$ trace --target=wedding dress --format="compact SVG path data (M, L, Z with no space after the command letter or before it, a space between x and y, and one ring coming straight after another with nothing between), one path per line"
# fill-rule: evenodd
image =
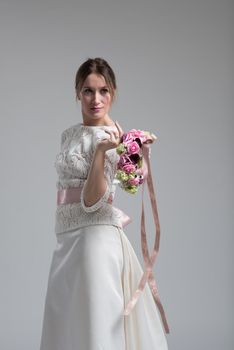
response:
M114 178L119 157L115 149L106 150L105 157L104 173L108 185L104 194L91 208L86 206L83 199L83 190L97 142L108 136L104 129L111 130L114 126L88 126L78 123L63 131L61 138L61 151L56 155L55 166L58 176L56 187L59 192L72 188L80 189L80 201L62 204L58 201L55 216L55 231L57 243L53 252L49 275L44 311L40 350L168 350L165 331L148 283L145 287L138 301L129 315L123 315L124 308L129 301L141 278L143 271L134 250L123 229L123 221L124 213L107 200L114 197L117 184Z

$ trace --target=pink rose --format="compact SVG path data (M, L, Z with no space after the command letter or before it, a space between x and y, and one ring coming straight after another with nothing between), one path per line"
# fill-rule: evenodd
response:
M131 134L136 138L136 137L140 137L138 138L143 137L145 136L145 133L141 130L132 129L128 132Z
M133 154L138 153L140 148L138 143L135 141L132 142L127 145L127 147L128 153Z
M129 132L135 140L135 138L138 138L142 141L140 142L144 142L145 138L145 134L144 131L140 130L133 129Z
M123 142L124 144L128 144L130 142L134 141L134 136L130 133L126 133L122 136Z
M128 180L128 184L133 185L138 185L139 183L139 178L137 177L133 178L132 178Z
M122 170L126 172L127 173L129 173L135 171L135 169L136 169L134 165L130 163L127 164L122 167Z
M142 144L143 143L144 143L146 139L146 137L145 132L141 130L131 129L129 132L124 134L122 138L122 141L125 146L128 146L128 144L133 142L138 138Z
M120 167L125 166L123 165L127 164L131 163L131 160L125 155L121 155L118 164L119 162Z

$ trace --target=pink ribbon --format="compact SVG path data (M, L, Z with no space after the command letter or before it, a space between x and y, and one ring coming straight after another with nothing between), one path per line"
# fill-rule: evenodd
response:
M70 188L63 189L57 191L57 205L72 203L76 203L80 202L80 198L82 187L72 187ZM117 212L118 212L122 226L123 228L127 225L132 221L130 217L120 209L115 207L114 207ZM107 202L111 204L112 204L113 200L113 198L111 194L110 195Z
M82 188L80 187L71 187L73 188L68 188L60 190L57 191L57 205L72 203L76 202L80 202L80 197Z
M148 181L147 182L150 198L153 214L154 221L156 230L154 248L150 257L149 253L146 234L145 223L144 202L143 198L144 192L144 182L142 185L142 204L141 227L141 246L145 264L145 269L137 288L133 294L132 298L128 303L124 311L124 315L129 315L131 311L134 307L143 291L147 282L148 282L155 302L158 307L161 317L164 328L166 333L169 333L169 328L166 317L164 309L160 300L157 286L156 281L153 275L153 266L156 260L159 251L160 235L160 226L157 208L156 198L153 183L150 163L149 158L149 147L147 144L143 144L142 150L143 154L143 162L144 166L143 170L144 174L144 178ZM149 137L147 143L151 143L153 139Z

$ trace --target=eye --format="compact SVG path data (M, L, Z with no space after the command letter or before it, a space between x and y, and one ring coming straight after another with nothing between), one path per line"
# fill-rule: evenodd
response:
M101 89L101 92L104 94L108 93L110 91L106 88L102 88L104 89Z
M92 92L93 91L89 88L87 88L83 90L84 95L85 94L88 94Z

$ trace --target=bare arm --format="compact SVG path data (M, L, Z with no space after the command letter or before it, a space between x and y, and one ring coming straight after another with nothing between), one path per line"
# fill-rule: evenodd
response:
M84 204L87 206L91 206L96 202L103 196L107 188L107 182L104 175L104 173L105 151L104 151L98 147L97 147L94 153L93 159L90 168L88 176L85 184L83 193L84 199Z
M115 132L111 131L106 131L110 136L110 137L99 142L96 147L91 165L89 171L89 173L84 185L82 197L83 205L85 207L90 207L100 200L101 197L108 193L108 185L104 173L105 153L108 149L115 148L119 145L120 141L120 137L122 136L123 132L121 128L116 121L116 126L118 131Z

